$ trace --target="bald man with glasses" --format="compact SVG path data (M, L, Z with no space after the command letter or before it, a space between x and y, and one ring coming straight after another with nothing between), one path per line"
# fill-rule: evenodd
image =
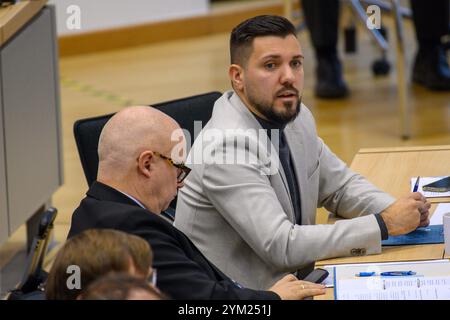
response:
M151 246L154 254L153 269L158 271L156 286L170 297L177 299L299 299L324 293L324 286L298 280L294 275L288 275L275 283L267 290L255 290L244 288L224 274L205 258L202 254L186 236L172 225L172 221L163 214L176 195L179 188L183 187L184 180L191 170L183 164L186 153L186 140L179 126L172 118L153 108L147 106L126 108L115 115L107 122L100 135L98 151L99 157L99 166L97 180L91 186L73 215L69 238L88 229L97 228L116 229L139 236L147 240Z

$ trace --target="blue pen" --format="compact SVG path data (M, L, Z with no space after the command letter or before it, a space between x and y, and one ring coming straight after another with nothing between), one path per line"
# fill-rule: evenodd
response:
M361 277L369 277L374 276L377 274L374 272L360 272L354 276Z
M416 275L416 272L410 271L390 271L388 272L383 272L379 274L382 276L401 276L409 276Z
M413 188L413 192L417 192L418 190L420 178L420 176L418 176L416 180L415 184Z
M380 273L380 276L386 276L384 277L395 276L409 276L416 275L416 272L410 271L390 271L388 272L384 272ZM377 272L360 272L354 275L357 277L370 277L378 275L375 273Z

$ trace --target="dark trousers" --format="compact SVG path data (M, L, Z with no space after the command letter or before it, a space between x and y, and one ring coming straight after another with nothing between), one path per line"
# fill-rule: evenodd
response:
M317 54L336 51L338 32L339 0L301 0L305 16L306 23L310 32L312 42ZM420 46L426 46L438 44L441 37L449 32L449 12L450 0L435 0L431 1L423 0L410 0L413 13L413 19L416 31L416 35Z

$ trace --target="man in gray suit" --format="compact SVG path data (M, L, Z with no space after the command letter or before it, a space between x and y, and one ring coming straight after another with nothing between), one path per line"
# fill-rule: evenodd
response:
M232 31L230 42L231 62L229 74L233 88L216 101L211 119L196 139L188 158L192 171L178 197L175 226L184 232L210 260L228 275L245 286L257 289L266 287L287 273L295 271L300 278L308 273L316 260L340 256L375 254L381 253L381 240L391 235L405 234L429 223L428 212L430 205L420 193L413 193L397 200L378 189L364 178L350 170L327 146L317 135L313 115L301 101L303 86L303 57L294 26L285 18L274 16L259 16L243 22ZM323 207L345 219L333 225L315 225L316 207Z

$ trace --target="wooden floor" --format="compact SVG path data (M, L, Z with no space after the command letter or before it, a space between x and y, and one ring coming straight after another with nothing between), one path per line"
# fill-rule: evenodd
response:
M210 91L225 91L230 87L227 75L228 57L228 34L219 34L204 37L145 46L111 52L64 58L60 62L64 163L65 184L54 194L53 203L60 211L56 223L56 239L61 242L65 239L70 223L71 215L86 191L87 186L77 153L72 131L74 120L117 111L127 105L150 104ZM319 134L337 155L349 163L359 148L395 146L450 144L450 93L434 93L411 85L410 100L413 111L413 138L408 141L401 141L397 110L398 99L395 70L386 78L373 78L370 69L371 62L379 55L366 34L360 32L359 53L352 55L343 55L345 76L352 93L348 99L329 101L316 99L313 94L314 76L314 60L307 32L299 35L305 56L305 88L303 101L312 111L316 118ZM412 26L407 22L406 27L407 55L408 65L411 65L416 47ZM4 258L25 240L24 228L21 228L2 250ZM389 60L394 61L393 49Z

